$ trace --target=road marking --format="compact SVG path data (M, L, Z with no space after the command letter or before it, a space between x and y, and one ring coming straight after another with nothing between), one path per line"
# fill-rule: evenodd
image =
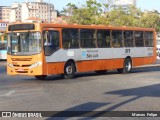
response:
M9 96L16 92L17 91L12 90L14 91L10 91L4 94L5 95L0 95L0 97L4 97Z

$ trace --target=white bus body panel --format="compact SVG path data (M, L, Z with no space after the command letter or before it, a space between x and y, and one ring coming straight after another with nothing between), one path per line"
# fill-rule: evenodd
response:
M132 58L140 58L152 56L154 55L153 50L155 48L151 47L128 47L126 48L90 48L82 49L84 48L74 49L60 49L54 53L50 56L46 56L46 62L65 62L70 59L72 59L76 61L91 60L97 60L112 59L127 58L125 57L130 56Z

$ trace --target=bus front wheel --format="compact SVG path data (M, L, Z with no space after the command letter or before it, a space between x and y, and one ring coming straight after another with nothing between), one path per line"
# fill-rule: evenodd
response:
M34 77L39 80L44 80L47 76L48 75L39 75Z
M75 78L74 77L76 70L75 64L73 62L69 61L70 62L67 62L64 68L64 78L69 79Z
M130 58L126 58L128 59L125 59L124 64L124 68L117 69L118 72L121 73L127 73L131 72L132 68L132 62Z

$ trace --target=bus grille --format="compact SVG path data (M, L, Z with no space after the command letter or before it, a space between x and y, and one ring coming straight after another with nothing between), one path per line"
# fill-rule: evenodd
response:
M20 73L28 73L28 69L24 69L18 70L20 69L15 69L15 72Z
M23 65L21 66L16 64L16 65L13 64L14 67L30 67L32 65Z
M11 58L12 61L31 61L33 59L31 58Z
M28 73L28 71L15 71L18 73Z

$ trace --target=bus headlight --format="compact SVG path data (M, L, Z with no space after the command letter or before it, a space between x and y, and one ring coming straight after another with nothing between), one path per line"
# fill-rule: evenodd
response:
M14 66L12 64L8 63L7 64L10 68L14 68Z
M42 62L37 62L33 64L29 67L31 69L42 65Z

